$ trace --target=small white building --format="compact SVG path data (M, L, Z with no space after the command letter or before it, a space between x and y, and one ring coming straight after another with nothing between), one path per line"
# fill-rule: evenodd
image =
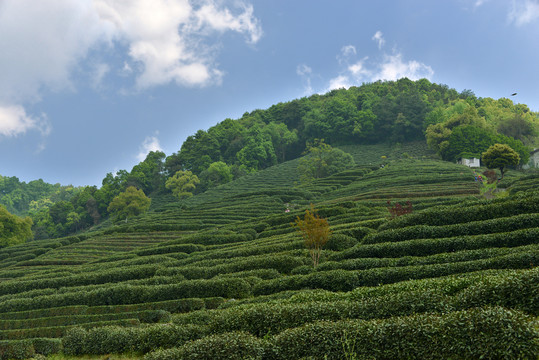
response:
M539 149L534 149L534 150L530 152L530 155L529 166L535 168L539 168Z
M480 159L478 158L461 158L456 162L459 164L465 165L471 168L479 168L480 166Z

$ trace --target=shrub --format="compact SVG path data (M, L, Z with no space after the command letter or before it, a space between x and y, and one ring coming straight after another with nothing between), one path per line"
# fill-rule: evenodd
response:
M241 332L232 332L207 337L187 343L181 347L167 350L159 350L155 352L147 354L143 360L174 360L178 359L193 360L213 360L217 359L224 360L241 360L248 359L253 360L262 359L266 350L266 342L249 334Z
M330 250L339 251L345 250L352 247L357 244L358 241L353 237L342 234L333 234L330 238L326 244L326 249Z
M439 315L426 314L380 320L363 321L359 320L331 322L317 322L300 327L286 330L274 337L272 343L274 349L271 359L296 359L309 356L319 359L342 359L346 356L353 356L357 358L396 359L477 359L481 358L498 359L535 359L539 349L539 345L537 341L538 333L533 324L533 320L522 313L498 307L493 308L475 309Z
M34 347L31 340L19 340L17 341L0 341L0 360L22 359L26 359L30 358L35 355Z
M47 356L52 354L56 354L62 351L62 340L55 338L33 338L32 342L36 353Z

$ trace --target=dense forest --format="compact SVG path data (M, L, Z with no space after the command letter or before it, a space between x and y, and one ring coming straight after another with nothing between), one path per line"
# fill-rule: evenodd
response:
M311 148L320 139L324 139L326 145L335 147L352 144L399 143L423 139L443 160L454 161L461 157L480 157L481 153L495 143L507 144L520 155L520 165L528 162L530 149L536 145L539 116L523 104L514 104L512 100L503 98L497 100L477 97L470 89L459 92L444 85L436 84L424 79L414 81L404 78L397 81L380 81L346 89L333 90L323 95L314 95L274 105L267 109L247 112L237 120L227 119L208 129L189 136L178 151L168 156L161 152L150 152L145 159L131 169L106 174L101 187L92 186L80 187L53 185L38 180L25 183L14 177L0 177L0 202L9 212L21 216L30 216L33 222L32 230L36 239L64 236L98 224L110 216L109 206L114 198L132 185L150 197L175 191L174 186L165 186L172 177L190 176L190 192L198 193L246 175L298 157Z

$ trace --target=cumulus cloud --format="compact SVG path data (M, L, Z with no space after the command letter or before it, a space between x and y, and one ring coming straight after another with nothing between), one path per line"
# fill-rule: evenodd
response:
M534 21L539 20L539 0L515 0L512 2L512 6L508 16L510 22L518 26L525 25Z
M104 47L117 51L126 49L124 67L116 70L115 74L135 77L136 89L141 90L173 82L180 86L205 86L220 82L224 72L217 68L215 49L211 35L227 32L234 32L245 36L247 43L255 44L263 36L260 24L254 15L253 7L237 0L227 7L228 0L202 0L195 2L184 0L60 0L50 1L20 0L2 0L0 7L0 47L2 54L0 61L0 103L7 104L20 110L21 104L40 101L44 90L63 91L77 88L73 77L74 71L88 71L91 86L98 89L111 71L110 64L99 63L84 70L84 63ZM30 122L19 116L20 128L30 128ZM14 134L18 131L5 131L1 134Z
M382 54L381 59L370 60L368 56L358 60L353 59L357 53L355 46L349 45L342 48L340 53L337 57L339 63L343 68L340 73L329 81L328 87L325 91L341 88L346 88L356 85L360 85L364 82L371 82L379 80L397 80L404 77L414 80L425 78L429 79L433 76L434 72L430 66L415 60L404 60L402 53L396 52L392 54ZM377 42L380 50L384 46L385 41L381 32L377 31L371 39Z
M42 115L39 117L33 117L27 114L24 108L19 105L9 105L7 106L0 106L0 135L11 137L23 134L30 130L36 130L45 136L49 134L50 128L46 116Z
M384 58L384 62L381 64L378 72L373 75L373 80L396 80L400 78L406 77L412 80L417 80L423 78L431 78L434 73L433 69L429 66L415 60L403 61L401 53L391 55L386 55Z
M157 137L158 136L148 136L143 142L139 148L139 152L136 157L139 162L144 161L149 152L154 151L160 151L162 152L163 150Z
M215 65L210 46L205 46L201 38L219 32L233 31L246 35L248 43L256 43L262 35L261 27L253 14L253 8L244 4L240 4L241 11L234 15L229 8L223 7L211 0L204 1L200 7L194 8L188 0L136 0L127 2L120 0L94 0L96 11L100 19L112 25L117 38L129 43L129 55L132 61L141 65L141 70L137 75L137 87L141 89L173 82L182 86L203 86L220 81L223 74Z
M377 31L372 38L372 40L376 41L378 44L378 48L381 49L385 43L385 39L383 38L383 34L381 31Z

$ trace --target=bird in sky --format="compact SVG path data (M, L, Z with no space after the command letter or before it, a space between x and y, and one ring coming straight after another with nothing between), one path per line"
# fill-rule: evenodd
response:
M513 96L517 95L516 91L515 93L512 93L511 96Z

